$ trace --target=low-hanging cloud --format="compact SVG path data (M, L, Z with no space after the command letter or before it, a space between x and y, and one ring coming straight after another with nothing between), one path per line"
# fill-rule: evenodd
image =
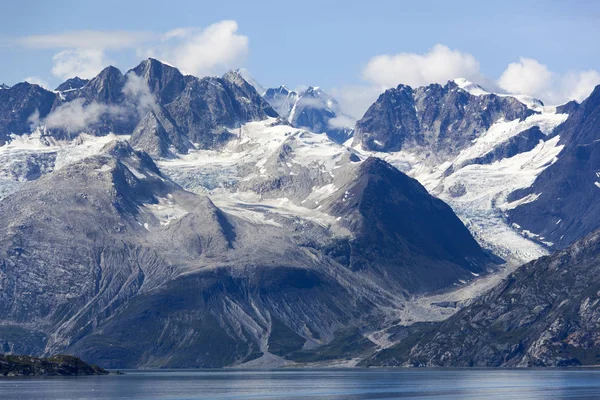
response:
M121 107L93 102L85 106L85 99L79 98L58 107L54 110L45 118L39 124L44 125L49 129L58 129L63 130L69 133L78 133L83 131L88 127L98 122L102 116L109 115L113 117L118 117L126 111Z
M465 78L493 92L528 95L539 99L548 104L562 104L571 100L581 101L588 97L596 85L600 85L600 72L595 70L571 71L562 74L551 71L549 67L532 58L522 57L516 62L509 63L498 79L485 76L481 71L479 61L471 54L450 48L439 43L425 53L401 53L375 56L368 61L362 72L362 76L366 83L362 85L342 86L331 91L338 101L342 112L356 119L361 118L368 108L384 90L402 84L418 87L434 83L444 84L448 81L457 78Z
M150 90L146 81L134 73L131 72L126 75L126 82L123 89L123 92L128 99L130 105L134 107L139 117L143 116L151 109L156 106L155 99Z
M40 119L37 110L29 117L28 121L32 131L39 126L44 126L48 129L58 129L70 133L80 133L97 123L104 117L117 119L142 118L150 109L156 105L155 100L145 80L133 73L128 73L126 77L126 82L123 89L123 93L128 100L122 105L105 104L94 101L89 103L83 98L78 98L59 106L44 118Z

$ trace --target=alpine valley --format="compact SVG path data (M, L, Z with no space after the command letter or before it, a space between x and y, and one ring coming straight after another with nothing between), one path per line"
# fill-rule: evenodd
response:
M600 238L600 86L583 102L548 107L535 98L492 93L464 79L415 88L403 85L386 90L352 127L334 98L316 86L294 91L286 87L262 88L245 70L231 71L220 77L197 78L152 58L124 73L110 66L90 80L73 77L53 91L25 82L0 88L0 353L45 356L68 353L105 368L277 367L284 366L551 366L597 364L600 345Z

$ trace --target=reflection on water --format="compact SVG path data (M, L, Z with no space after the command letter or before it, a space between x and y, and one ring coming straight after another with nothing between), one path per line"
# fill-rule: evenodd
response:
M457 370L435 369L402 369L398 370L291 370L257 371L213 370L145 371L128 371L126 375L72 378L0 378L0 399L242 399L311 399L337 399L341 400L368 399L600 399L600 370L583 369L559 370L469 369Z

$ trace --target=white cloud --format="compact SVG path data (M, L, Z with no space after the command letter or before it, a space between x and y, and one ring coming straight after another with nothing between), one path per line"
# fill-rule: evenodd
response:
M70 133L77 133L84 132L85 129L96 123L105 115L115 118L128 118L137 113L141 118L150 109L155 105L155 100L147 84L143 79L132 73L126 75L126 82L123 89L123 94L127 97L128 101L122 106L109 105L96 102L85 104L85 98L79 98L59 106L48 115L44 119L40 120L37 110L29 117L28 121L32 130L39 126L44 126L49 129L60 129Z
M435 83L443 84L452 79L462 77L479 83L482 79L479 63L473 55L455 50L441 44L437 44L426 54L406 53L401 53L393 55L381 55L373 57L367 64L363 71L363 78L372 83L387 88L396 86L401 83L413 86L420 86Z
M53 58L52 74L63 79L77 76L90 79L108 65L107 52L121 50L134 50L138 56L159 58L191 74L201 76L224 72L223 70L240 67L248 53L248 38L238 32L238 25L236 21L226 20L210 25L204 29L195 27L187 28L177 28L162 34L150 32L122 31L94 31L86 30L47 35L35 35L5 40L4 45L14 45L37 49L53 49L60 50Z
M341 114L333 118L328 121L328 125L333 128L353 128L355 123L356 123L356 119L346 115Z
M534 59L521 57L519 62L510 63L499 79L498 83L500 87L510 93L516 93L534 96L539 96L546 93L552 86L554 78L547 66L540 63Z
M103 51L96 49L75 49L73 50L65 50L58 53L53 57L53 64L52 73L56 76L64 79L71 78L76 76L88 79L97 75L102 69L108 65L108 61Z
M238 33L238 25L236 21L227 20L210 25L204 29L194 28L180 28L164 33L162 44L156 48L146 52L146 54L155 54L189 74L200 76L210 75L223 70L239 67L247 56L249 41L247 37Z
M50 129L62 129L70 133L75 133L83 131L87 127L99 121L102 116L109 113L113 116L118 116L122 114L124 110L119 107L94 102L84 106L85 99L79 98L70 102L63 104L57 108L44 119L41 123Z
M347 115L355 121L361 118L369 107L376 101L378 97L384 90L382 87L373 85L347 85L339 88L335 88L330 91L332 96L336 99L343 114ZM346 120L347 124L350 121Z
M510 63L499 79L497 84L508 93L524 94L538 98L549 104L562 104L571 100L576 100L580 102L587 98L596 85L600 84L600 72L594 70L582 71L570 71L564 74L560 74L553 72L545 65L533 59L521 57L519 62Z
M127 80L123 89L123 93L128 97L130 104L134 106L140 117L144 116L148 110L150 110L155 104L155 100L149 88L147 83L144 79L133 73L128 73L126 76Z
M567 73L562 80L562 84L567 94L565 98L562 102L573 99L580 102L589 96L596 86L600 84L600 72L593 70L586 70L588 71L573 72Z
M150 40L156 39L157 35L149 32L115 31L95 31L83 30L47 35L35 35L22 37L14 40L15 43L26 47L45 49L113 49L111 50L120 49L132 48Z

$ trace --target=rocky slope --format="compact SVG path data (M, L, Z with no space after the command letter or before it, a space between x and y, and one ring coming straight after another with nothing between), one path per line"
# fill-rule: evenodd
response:
M359 154L381 157L418 180L431 192L448 203L482 244L515 265L548 254L554 243L545 236L514 223L507 214L523 203L534 200L531 196L518 201L513 193L529 187L539 175L556 161L568 140L561 140L559 128L573 111L573 107L546 107L540 101L523 96L495 95L463 79L456 79L443 86L435 84L415 89L401 85L382 94L356 125L353 147ZM543 213L536 213L535 218L541 224L549 221Z
M600 85L582 104L570 103L560 108L561 111L569 113L569 118L553 133L560 138L559 143L565 147L557 157L557 161L542 172L531 186L512 194L510 200L522 203L507 212L510 221L552 243L554 248L561 249L600 227L600 141Z
M599 365L600 338L598 332L600 317L600 282L598 278L600 262L600 232L596 231L562 251L527 264L511 275L499 286L443 323L431 325L412 327L413 332L396 345L377 354L365 363L369 365L480 367L497 367Z
M430 197L416 181L408 180L403 187L395 188L395 180L409 179L385 163L368 161L364 168L350 157L340 159L340 190L350 189L359 198L370 198L368 209L378 210L376 193L360 182L378 181L377 173L384 175L375 190L395 194L392 202L385 205L393 215L407 204L429 204L439 214L441 234L471 240L469 246L429 254L426 243L405 236L426 237L420 230L420 216L415 211L411 233L394 224L384 227L391 236L382 253L365 254L360 257L372 266L364 269L352 257L352 242L368 247L375 237L367 235L355 212L342 212L338 203L346 201L334 194L324 208L313 203L314 215L288 214L256 204L229 206L224 212L206 197L185 191L160 171L146 153L135 151L125 142L110 142L90 156L70 162L25 183L0 202L1 259L0 278L0 343L7 353L47 354L66 351L107 367L214 367L238 364L262 357L303 358L297 352L314 350L346 338L348 329L355 329L354 337L369 343L363 335L385 324L411 295L425 290L445 288L472 276L471 271L484 271L494 266L448 207ZM424 283L427 272L440 272L440 278L422 287L407 277L415 274ZM377 261L390 256L400 258L411 255L412 262L399 269L397 265ZM281 139L292 140L287 124L272 127L281 130ZM263 194L278 192L273 186ZM313 135L331 143L324 135ZM369 214L371 224L377 214Z

